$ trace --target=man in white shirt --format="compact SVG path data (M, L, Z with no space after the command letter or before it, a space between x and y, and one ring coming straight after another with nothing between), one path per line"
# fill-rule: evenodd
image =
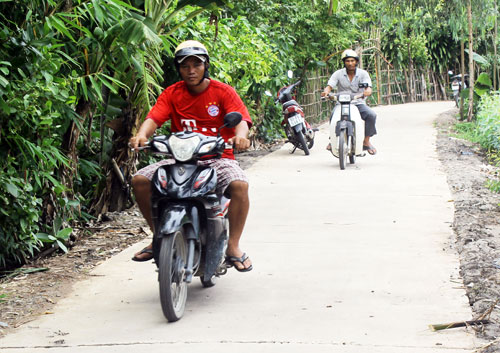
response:
M363 94L363 97L353 101L360 113L361 117L365 122L365 136L363 142L363 150L366 150L369 154L374 155L377 151L374 146L370 143L370 138L376 134L375 121L376 123L376 113L366 104L365 99L372 94L372 83L368 72L357 67L359 60L358 54L353 49L346 49L342 54L342 58L345 67L334 72L330 78L321 96L327 96L335 87L339 93L346 93L354 95Z

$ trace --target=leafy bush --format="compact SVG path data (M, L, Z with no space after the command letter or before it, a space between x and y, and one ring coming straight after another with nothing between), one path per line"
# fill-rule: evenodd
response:
M49 38L34 38L34 31L18 29L9 33L11 40L0 45L0 54L11 61L0 61L0 162L0 268L22 265L28 257L32 257L35 251L43 247L42 240L35 235L42 231L57 234L61 229L53 229L52 221L65 219L57 224L63 229L63 223L73 220L75 211L79 206L79 202L65 197L66 188L59 173L61 167L68 164L68 160L62 151L62 143L64 132L74 118L74 81L71 76L63 77L61 71L65 64L65 58L59 54L57 46L52 46ZM4 35L9 30L3 27ZM50 240L49 244L58 240Z
M500 91L493 94L487 94L482 96L478 106L478 113L476 114L478 135L480 136L480 143L483 148L490 150L500 151Z
M498 166L500 165L500 92L496 92L492 94L483 94L478 104L478 111L476 115L476 122L468 123L462 123L457 125L457 130L461 131L463 137L480 144L482 148L486 149L491 160ZM487 183L487 187L494 192L500 192L500 180L496 179L490 179Z
M478 77L474 85L474 103L473 110L476 115L480 107L481 98L486 95L491 91L492 87L492 82L490 78L487 73L482 72ZM464 106L467 106L469 101L469 96L470 88L465 88L460 92L460 96L464 101Z
M37 223L42 213L42 200L33 194L33 188L31 184L18 177L14 169L11 168L0 173L0 268L12 266L16 263L24 263L25 258L33 255L34 251L40 247L40 243L34 234L40 229Z

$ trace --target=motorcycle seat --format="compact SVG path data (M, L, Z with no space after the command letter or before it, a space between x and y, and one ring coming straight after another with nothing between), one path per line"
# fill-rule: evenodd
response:
M283 104L283 108L284 110L289 107L292 106L299 106L299 105L294 99L288 101Z

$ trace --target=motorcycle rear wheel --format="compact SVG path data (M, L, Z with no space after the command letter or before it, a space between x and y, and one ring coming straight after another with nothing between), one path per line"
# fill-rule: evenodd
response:
M347 139L346 132L345 130L341 130L339 136L338 143L339 143L338 147L339 153L339 159L340 169L343 170L345 169L345 165L347 160L348 151L347 144Z
M305 140L304 133L303 135L302 131L298 131L300 132L296 132L296 135L298 142L301 146L296 146L298 147L304 151L305 155L309 155L310 153L309 148Z
M163 313L169 322L173 322L179 320L183 315L187 297L187 284L184 280L185 267L187 262L187 248L182 229L174 233L162 238L159 256L159 276L160 298Z

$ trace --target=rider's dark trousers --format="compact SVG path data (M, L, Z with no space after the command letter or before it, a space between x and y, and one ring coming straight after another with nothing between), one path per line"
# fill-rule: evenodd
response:
M377 132L375 126L376 118L377 116L375 112L369 107L365 104L359 104L355 106L358 108L358 109L360 113L361 117L365 122L365 136L369 136L370 137L376 134Z

